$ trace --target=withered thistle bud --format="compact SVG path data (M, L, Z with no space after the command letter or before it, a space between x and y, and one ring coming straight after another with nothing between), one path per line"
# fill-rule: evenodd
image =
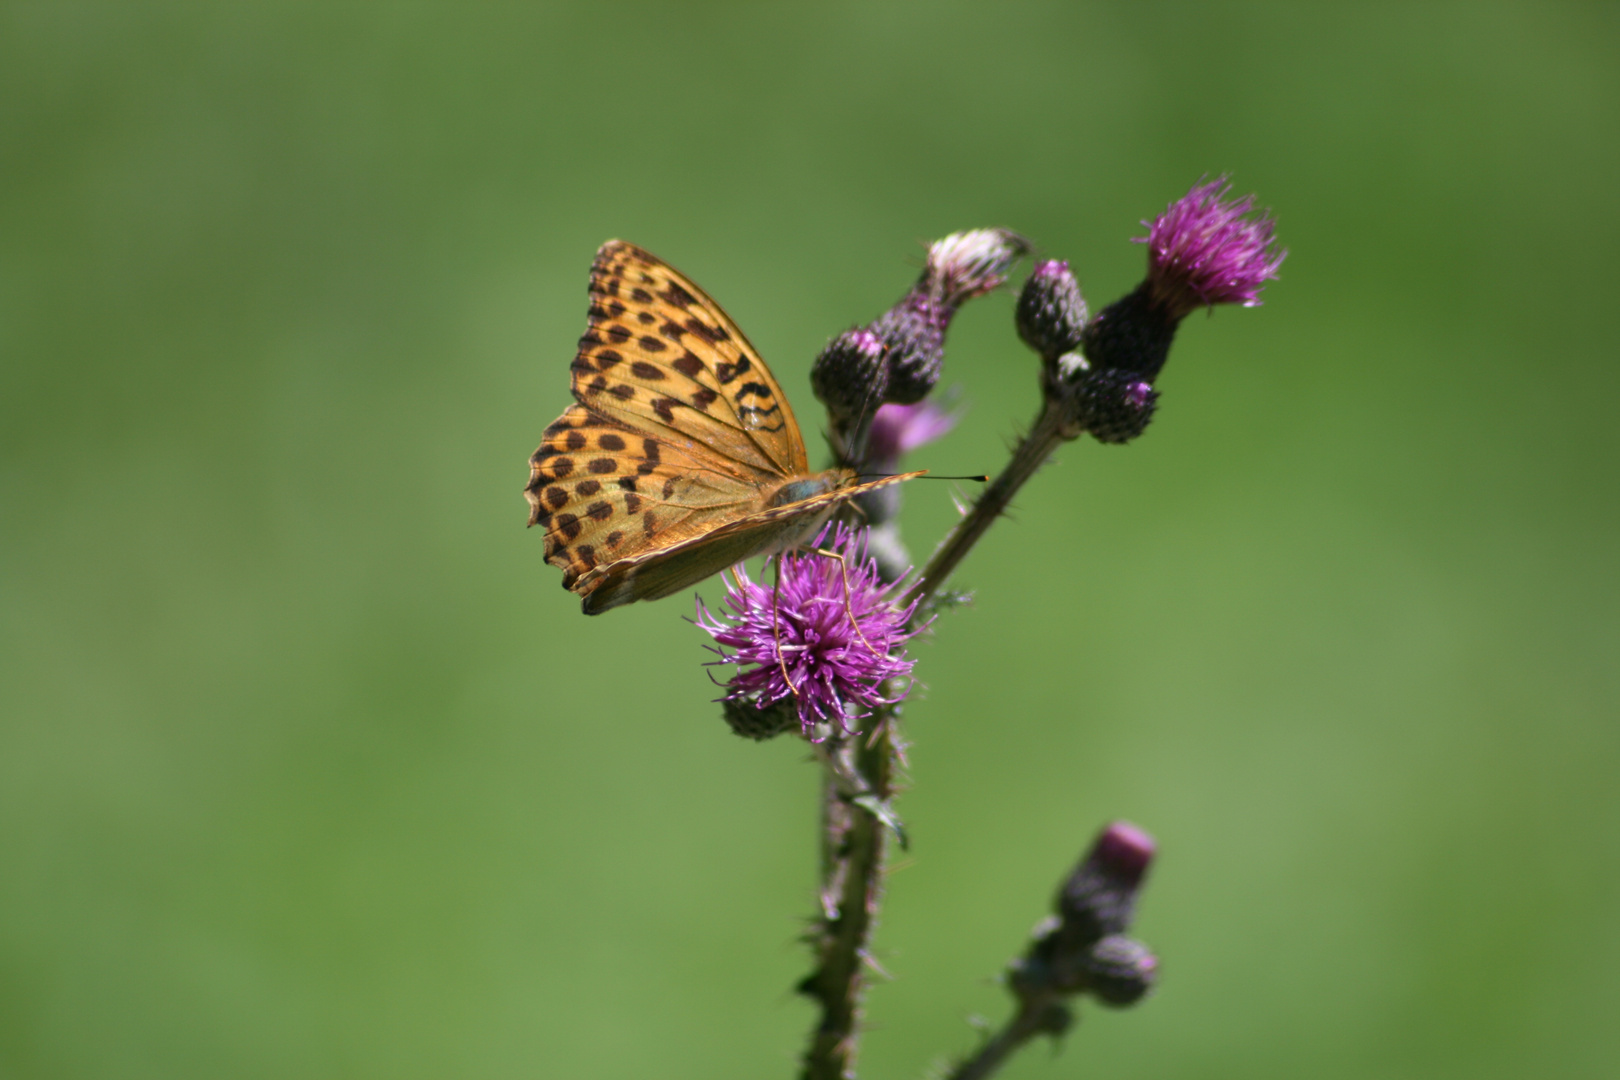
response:
M942 371L946 330L957 309L967 300L982 295L1000 286L1017 260L1030 251L1029 241L1007 229L981 229L954 233L930 245L923 275L901 300L867 327L887 346L889 376L884 400L900 405L919 402L936 386Z
M889 378L883 341L868 329L854 328L839 335L827 344L814 362L811 373L812 388L817 397L825 404L834 423L851 423L861 418L870 419L882 400Z
M923 278L920 283L933 301L953 311L968 299L986 294L1002 284L1015 263L1032 249L1029 240L1009 230L996 228L971 230L951 234L931 245Z
M1015 316L1017 329L1021 339L1051 364L1059 356L1079 348L1087 317L1086 305L1077 282L1066 262L1053 260L1039 264L1026 281L1017 304Z

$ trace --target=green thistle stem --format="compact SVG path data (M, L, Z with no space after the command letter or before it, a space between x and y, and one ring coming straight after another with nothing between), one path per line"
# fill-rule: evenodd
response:
M919 599L916 618L925 618L938 593L956 567L989 528L1006 510L1017 491L1046 463L1054 449L1062 442L1076 438L1073 415L1057 395L1048 394L1044 399L1043 408L1028 434L1020 442L1008 464L980 495L970 510L951 531L902 600L903 605Z

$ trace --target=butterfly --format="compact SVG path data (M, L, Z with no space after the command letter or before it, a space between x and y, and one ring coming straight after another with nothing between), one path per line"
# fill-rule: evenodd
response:
M719 305L679 271L634 245L614 239L600 247L590 272L588 325L571 368L574 403L546 429L531 461L529 525L545 528L545 559L563 571L563 586L581 597L586 615L673 594L749 557L792 549L810 539L841 504L868 491L922 475L920 471L862 481L847 467L811 473L801 432L780 387L759 355Z

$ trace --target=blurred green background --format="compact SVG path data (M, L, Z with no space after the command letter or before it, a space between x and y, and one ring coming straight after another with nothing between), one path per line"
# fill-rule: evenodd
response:
M812 434L819 426L807 365L828 336L885 309L914 278L924 241L962 227L1009 225L1071 262L1095 305L1128 291L1144 268L1138 225L1209 172L1274 208L1290 257L1259 310L1223 309L1182 328L1151 437L1124 448L1075 443L1037 479L955 579L978 594L919 649L907 866L892 878L862 1075L906 1078L975 1041L968 1017L1006 1015L996 975L1096 827L1117 816L1145 825L1163 846L1137 929L1163 957L1162 992L1132 1013L1090 1009L1060 1055L1034 1047L1007 1077L1611 1077L1620 1066L1620 641L1615 436L1620 17L1614 5L622 4L607 6L137 5L7 4L0 22L0 1076L25 1077L789 1077L812 1013L789 989L808 964L795 939L813 905L816 775L800 743L746 744L723 728L684 599L584 619L524 525L526 457L562 406L594 248L617 235L659 252L719 298L772 362ZM995 470L1035 405L1034 359L1012 336L1010 293L971 304L952 330L947 375L971 409L956 433L912 461L943 472ZM946 487L907 490L908 537L925 554L954 514Z

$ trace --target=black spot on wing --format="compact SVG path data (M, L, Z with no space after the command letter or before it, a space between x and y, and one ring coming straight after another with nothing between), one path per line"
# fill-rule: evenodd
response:
M716 366L716 373L722 385L727 385L735 379L751 370L751 364L749 359L746 355L739 358L735 364L724 362Z

